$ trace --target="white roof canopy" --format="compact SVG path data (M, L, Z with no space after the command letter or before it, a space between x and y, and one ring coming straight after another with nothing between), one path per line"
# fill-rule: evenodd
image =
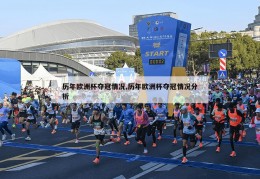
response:
M21 65L21 80L24 81L38 81L39 79L40 78L35 77L32 75Z
M114 71L106 68L101 67L94 65L84 62L78 62L81 64L92 71L92 72L97 73L114 73Z
M38 68L33 74L32 76L36 78L42 79L45 80L58 80L58 78L53 75L46 70L42 65L41 63Z

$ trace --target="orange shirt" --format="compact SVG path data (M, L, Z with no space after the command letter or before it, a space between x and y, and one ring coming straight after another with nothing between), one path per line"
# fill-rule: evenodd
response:
M205 109L204 105L200 103L199 105L198 102L195 106L195 107L200 109L200 113L205 114Z
M242 119L237 113L237 111L238 110L234 109L234 113L231 113L229 109L228 113L230 120L230 126L236 127L237 126L241 123Z
M225 114L223 109L220 111L219 111L216 109L214 109L214 115L215 113L214 118L214 120L219 123L224 123L225 118Z
M188 105L187 108L188 112L192 114L194 114L194 110L191 105Z

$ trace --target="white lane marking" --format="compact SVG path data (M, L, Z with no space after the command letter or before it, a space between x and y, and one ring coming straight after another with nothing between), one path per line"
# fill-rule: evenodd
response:
M168 164L163 167L155 171L168 171L178 166L179 165ZM198 147L200 146L195 146L197 147L190 149L192 150L187 151L187 158L190 154L191 156L193 152L198 152L200 151L194 151L200 148ZM173 159L178 159L182 157L183 156L182 151L181 153L172 158ZM211 143L208 142L206 142L205 141L204 146L206 146ZM196 154L200 155L198 153ZM180 150L182 150L181 148Z
M35 162L37 163L33 163L29 164L14 168L7 170L5 171L19 171L30 168L36 166L40 165L44 163L47 163L45 162Z
M140 167L142 170L146 170L150 168L156 166L154 165L158 165L158 163L156 163L150 162Z
M147 174L148 173L149 173L165 165L163 164L159 164L151 168L136 175L130 178L131 179L136 179L141 177Z
M127 179L122 175L119 176L112 179Z
M63 154L55 157L63 158L61 157L68 157L74 155L76 155L76 153L67 153Z

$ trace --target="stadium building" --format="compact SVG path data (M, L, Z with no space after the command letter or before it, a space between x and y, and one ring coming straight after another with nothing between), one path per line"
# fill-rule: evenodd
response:
M0 58L15 58L21 61L23 65L28 72L33 73L38 67L40 63L50 72L54 74L57 73L67 73L71 76L84 75L88 75L91 69L79 62L84 62L102 67L104 66L104 62L114 51L123 51L129 54L134 54L138 43L137 39L112 30L104 27L94 22L83 20L64 20L33 27L6 37L0 38Z

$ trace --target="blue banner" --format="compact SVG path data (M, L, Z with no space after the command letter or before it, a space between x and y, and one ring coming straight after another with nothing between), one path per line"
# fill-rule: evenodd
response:
M187 57L190 35L191 24L169 17L165 16L154 16L143 19L138 25L138 31L140 47L143 65L144 73L145 76L171 76L172 72L172 67L186 67L187 61Z
M20 62L14 59L12 59L0 58L0 98L4 99L3 98L5 94L9 95L13 92L15 92L18 94L20 94L21 90L21 66Z
M145 77L152 76L159 76L170 77L168 78L164 78L165 81L161 81L161 83L169 83L172 75L172 71L173 67L186 67L187 62L188 50L189 45L191 24L169 17L165 16L153 16L144 19L138 23L138 33L139 37L140 49L142 60L143 68ZM157 97L157 92L147 91L148 102ZM157 99L157 101L167 101L168 97L168 90L163 90L159 92L163 95L163 99ZM153 83L153 81L147 81L147 78L145 83Z

